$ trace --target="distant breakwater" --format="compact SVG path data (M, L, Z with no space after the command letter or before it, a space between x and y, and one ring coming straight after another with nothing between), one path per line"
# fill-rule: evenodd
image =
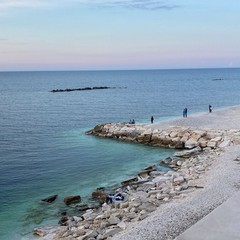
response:
M58 89L54 89L49 92L54 92L52 93L60 92L65 92L80 91L84 91L97 90L110 89L114 89L118 88L122 89L123 88L127 88L125 87L113 87L102 86L98 87L92 87L78 88L74 88Z

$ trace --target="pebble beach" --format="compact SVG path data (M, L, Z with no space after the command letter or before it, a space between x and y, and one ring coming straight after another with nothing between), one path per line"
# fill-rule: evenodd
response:
M152 166L143 170L133 179L129 179L122 184L129 197L126 203L111 205L104 203L97 210L89 209L81 216L69 217L63 225L37 229L33 230L38 239L119 239L149 239L172 240L236 193L240 187L239 165L240 155L240 105L207 113L192 114L186 118L182 118L151 124L138 124L132 125L124 123L120 124L106 124L94 127L96 128L86 133L99 136L112 138L122 141L134 142L156 146L169 147L179 149L174 158L162 160L171 169L165 173L159 172Z

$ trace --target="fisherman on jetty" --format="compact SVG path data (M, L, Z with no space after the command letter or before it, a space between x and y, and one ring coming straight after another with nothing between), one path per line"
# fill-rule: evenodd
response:
M154 118L155 117L151 116L151 122L153 125Z
M213 106L209 105L209 113L213 112L212 111L212 107Z
M187 118L187 108L184 108L183 113L183 117L186 118Z

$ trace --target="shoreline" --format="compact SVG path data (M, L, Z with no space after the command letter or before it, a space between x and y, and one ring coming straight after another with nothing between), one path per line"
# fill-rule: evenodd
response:
M231 146L221 157L217 156L209 170L200 180L204 187L188 194L185 198L173 200L172 202L161 206L147 218L140 222L129 225L127 229L119 234L114 236L112 240L123 240L127 239L132 240L173 240L186 230L192 226L215 209L224 202L234 195L239 189L239 183L240 179L239 174L239 166L234 160L239 157L240 146Z
M151 206L154 211L147 213L146 209L142 209L138 212L138 206L125 207L119 206L119 210L112 208L102 212L103 218L99 215L93 212L87 212L84 218L77 221L76 225L67 227L71 234L67 235L65 230L65 237L75 236L75 239L90 239L90 234L93 239L105 239L114 235L113 239L173 239L185 230L226 200L236 192L238 188L232 185L240 180L235 171L236 168L234 160L239 156L237 154L240 149L240 133L237 121L240 117L240 106L233 106L233 107L216 110L212 113L200 113L192 114L186 119L179 118L152 124L140 124L148 131L165 130L174 126L180 129L185 131L191 128L191 131L200 130L212 131L217 133L221 132L221 140L216 141L216 144L208 146L208 142L205 146L199 146L204 149L203 158L199 158L206 166L203 172L199 174L200 178L195 179L198 185L203 186L195 191L188 191L190 185L185 189L180 189L189 179L180 172L176 177L171 172L170 177L174 180L168 184L176 192L168 197L165 194L165 200L160 195L157 199L157 192L150 194ZM116 224L108 224L104 227L108 230L108 235L104 237L106 231L102 229L101 233L96 234L96 230L86 229L81 227L87 222L84 222L89 216L92 221L92 224L98 220L103 222L109 222L110 215L114 213ZM135 216L128 221L123 221L126 212L121 216L120 211L124 212L125 210L129 211ZM137 192L133 188L130 189L135 197L141 192L138 188ZM184 179L178 183L171 185L176 179L183 176ZM43 239L58 239L46 233L46 235ZM223 139L227 133L227 138L232 138L228 145L224 139ZM171 133L167 133L172 139L176 137L171 128ZM83 234L77 237L76 233L80 228ZM187 160L196 159L194 156L189 156ZM212 165L208 165L208 159L212 159ZM169 175L160 175L154 177L169 177ZM220 135L213 135L210 141L215 138ZM188 149L196 149L196 144ZM219 185L224 186L224 189L218 189ZM220 147L224 141L226 146ZM227 181L224 181L222 176L226 177ZM136 219L140 216L145 216L141 219ZM129 128L124 131L128 133ZM56 234L60 231L58 227ZM227 112L226 116L222 114ZM107 127L111 128L112 124ZM152 206L154 201L155 207ZM179 187L178 191L175 190ZM117 217L120 221L116 220Z

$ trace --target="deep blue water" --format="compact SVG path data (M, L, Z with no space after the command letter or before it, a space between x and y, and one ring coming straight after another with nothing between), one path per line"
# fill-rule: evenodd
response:
M202 69L200 70L158 70L142 71L42 72L0 72L0 222L0 239L21 239L28 238L25 234L31 232L33 227L49 224L56 224L60 212L65 208L62 200L65 196L79 194L83 197L83 201L87 201L92 191L98 186L114 186L122 180L135 175L137 171L164 158L173 154L173 150L155 148L134 144L123 143L84 135L84 132L99 123L126 121L133 118L138 122L149 122L152 114L157 121L181 116L183 107L187 107L189 114L208 110L208 104L212 105L213 109L240 104L240 69ZM95 86L126 87L113 89L89 91L54 93L48 92L53 89L78 88ZM52 194L60 194L55 204L48 205L42 204L39 200Z

